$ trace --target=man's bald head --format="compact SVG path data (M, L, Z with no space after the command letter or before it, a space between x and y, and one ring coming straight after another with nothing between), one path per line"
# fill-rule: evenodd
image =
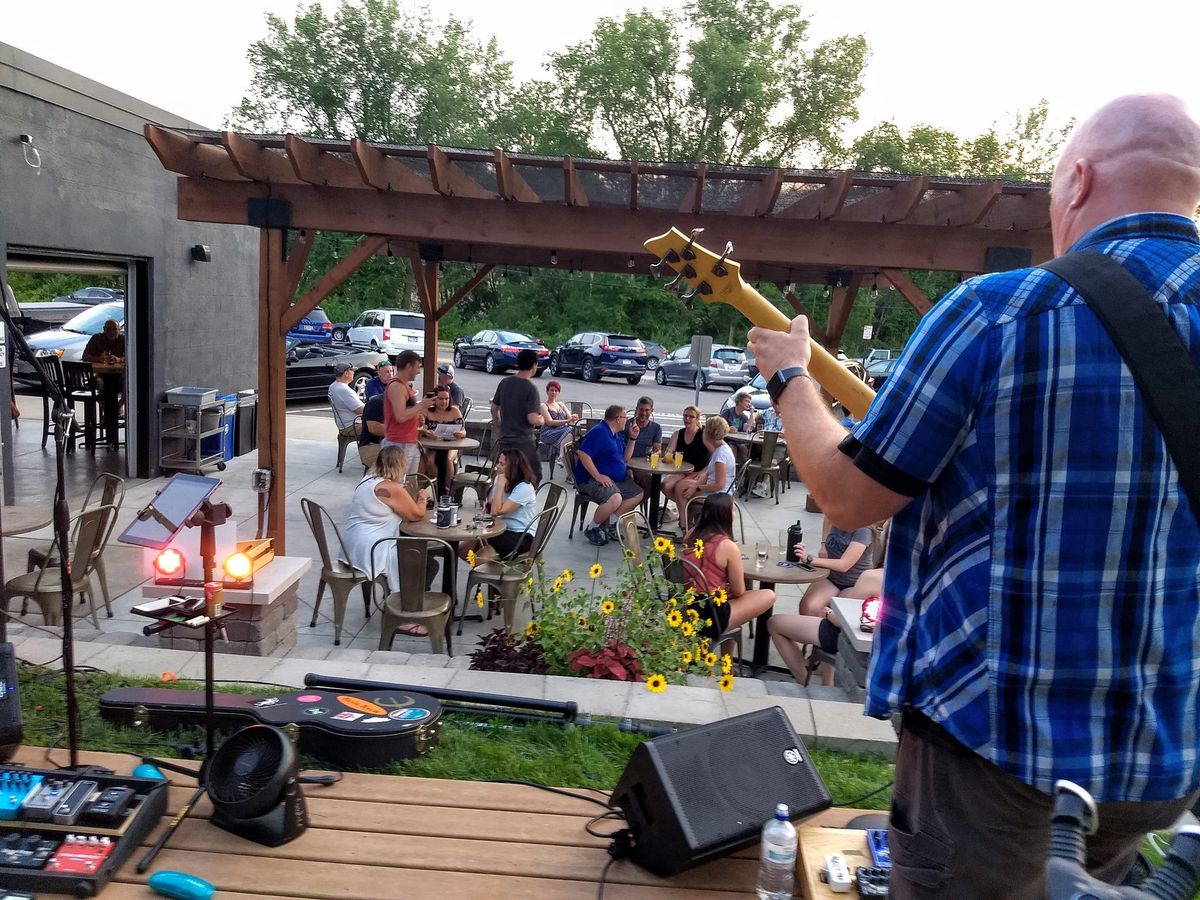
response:
M1053 177L1051 192L1051 221L1056 256L1066 251L1075 240L1095 226L1121 215L1138 212L1174 212L1192 217L1200 203L1200 127L1179 98L1163 94L1121 96L1105 105L1076 128L1063 150Z

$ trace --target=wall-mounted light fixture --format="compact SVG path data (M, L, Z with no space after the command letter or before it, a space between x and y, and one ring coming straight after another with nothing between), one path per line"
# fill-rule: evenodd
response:
M634 256L630 255L627 262L627 267L631 269L635 268L635 263Z
M550 258L550 264L555 266L558 265L558 255L556 250L552 250Z
M201 244L197 244L190 247L190 257L193 262L202 262L206 263L211 261L211 251L209 246Z
M30 168L37 169L41 168L41 162L40 153L34 145L32 134L19 134L17 141L21 144L25 161Z

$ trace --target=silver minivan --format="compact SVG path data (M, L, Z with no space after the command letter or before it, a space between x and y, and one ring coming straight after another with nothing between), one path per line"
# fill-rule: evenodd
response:
M404 350L414 350L420 353L424 351L425 329L425 318L422 312L393 309L373 309L362 312L347 329L347 339L353 346L364 348L394 356Z

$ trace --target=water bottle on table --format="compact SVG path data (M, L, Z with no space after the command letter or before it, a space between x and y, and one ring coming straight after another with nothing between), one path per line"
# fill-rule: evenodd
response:
M757 878L756 891L759 900L789 900L793 897L794 877L797 849L797 836L796 829L789 820L789 810L787 804L778 804L773 818L767 821L762 830L760 865Z

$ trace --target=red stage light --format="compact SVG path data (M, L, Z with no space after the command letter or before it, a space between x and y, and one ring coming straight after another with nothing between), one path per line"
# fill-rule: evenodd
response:
M157 555L154 561L154 567L159 574L165 577L173 577L181 574L185 567L185 560L181 553L173 548L166 548Z

